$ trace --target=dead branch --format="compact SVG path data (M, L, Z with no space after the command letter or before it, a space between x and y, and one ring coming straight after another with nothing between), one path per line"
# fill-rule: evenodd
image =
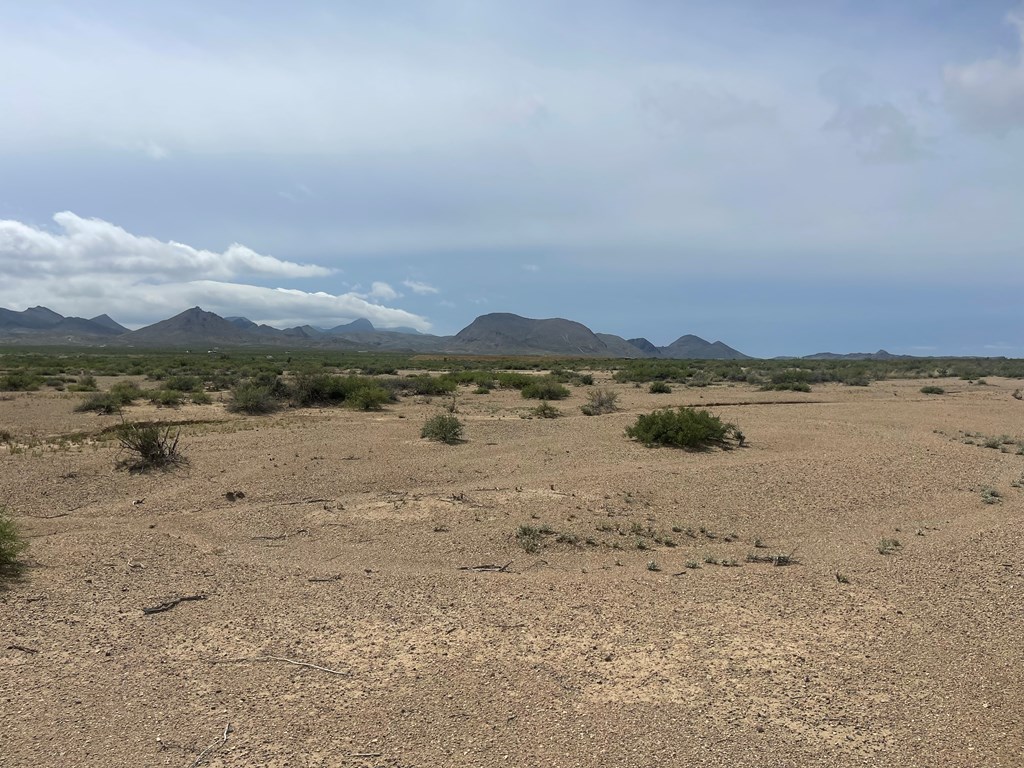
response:
M208 599L206 594L193 595L178 597L155 606L142 608L143 613L149 615L168 611L172 609L182 602L191 601L198 601Z
M284 657L267 655L263 656L246 657L234 659L212 659L207 662L215 664L228 663L245 663L278 662L285 663L297 666L309 668L335 675L342 676L348 676L350 672L337 670L314 664Z
M477 572L508 572L508 568L513 564L514 560L503 565L489 564L485 564L474 566L461 566L457 568L457 570Z
M7 650L14 650L23 652L29 654L35 654L39 653L38 649L35 649L20 645L16 644L11 644L7 646Z
M309 582L314 583L318 583L333 582L341 580L343 577L342 573L330 576L324 577L311 577L306 580Z
M201 753L191 765L190 768L197 768L204 759L223 746L227 742L229 735L232 731L230 721L225 726L221 737L215 741Z
M302 528L290 534L283 534L275 536L258 536L250 537L254 540L261 540L272 541L285 540L292 536L297 536L301 534L308 533L308 529Z

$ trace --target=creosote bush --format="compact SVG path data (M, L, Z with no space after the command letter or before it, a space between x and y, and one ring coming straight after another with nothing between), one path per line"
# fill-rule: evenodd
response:
M533 415L539 418L557 418L563 415L559 409L549 403L545 400L532 411Z
M427 420L421 431L421 437L446 444L455 444L461 441L463 432L463 426L461 421L453 415L445 414L439 414Z
M743 436L733 425L724 421L705 410L698 410L687 407L680 407L676 410L670 409L659 410L638 417L636 423L626 429L626 435L650 447L659 446L677 447L687 450L703 450L713 447L729 448L733 440L742 446Z
M0 575L14 575L18 570L19 566L18 557L27 548L27 542L20 536L17 527L8 515L5 508L0 507Z
M649 387L649 392L653 394L670 394L672 390L671 386L665 382L659 380L651 383Z
M539 379L531 382L522 388L521 393L523 398L528 398L544 400L560 400L568 397L571 393L569 389L556 381L552 380Z
M591 416L614 412L617 408L618 393L608 389L598 389L588 393L588 401L585 405L581 406L581 411L586 415Z
M167 469L187 465L188 461L179 451L180 430L171 426L163 426L152 423L138 423L128 422L120 425L114 433L121 447L122 452L127 453L127 457L118 462L118 466L133 471L145 471L153 469Z
M231 397L226 406L229 411L254 415L272 413L280 408L280 402L274 395L271 386L251 381L237 385L231 392Z

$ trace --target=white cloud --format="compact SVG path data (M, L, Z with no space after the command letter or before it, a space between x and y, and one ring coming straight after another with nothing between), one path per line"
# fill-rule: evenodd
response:
M240 275L260 275L291 278L320 277L330 275L334 270L314 265L303 265L260 254L236 242L220 253L199 249L177 242L163 242L151 237L137 236L111 223L98 219L86 219L66 211L55 214L53 218L63 232L55 234L12 220L0 220L0 270L5 273L67 276L81 274L142 274L167 278L228 278Z
M138 325L163 319L195 304L222 315L244 315L255 321L271 324L336 323L363 316L376 324L409 326L426 331L431 327L424 317L378 303L400 297L388 283L374 282L369 294L316 292L235 282L232 278L303 278L328 276L333 270L314 265L303 265L262 255L243 245L234 244L221 253L134 235L106 221L82 218L66 211L53 217L63 232L54 234L17 221L0 220L0 272L5 278L0 284L0 306L16 309L43 303L62 314L90 316L106 312L125 324Z
M422 282L411 280L404 280L403 284L414 293L418 295L438 294L440 290L428 284Z
M1007 15L1007 21L1018 29L1018 48L1014 56L996 56L961 66L948 66L944 72L945 93L948 106L966 126L974 130L1000 134L1024 127L1024 8Z

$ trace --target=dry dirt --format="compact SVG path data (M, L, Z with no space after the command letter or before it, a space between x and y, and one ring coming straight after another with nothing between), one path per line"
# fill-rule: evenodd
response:
M24 576L0 589L0 766L682 766L1024 766L1024 488L1024 455L965 443L959 431L1024 438L1024 404L1010 395L1022 383L991 378L987 387L946 379L944 397L919 394L920 382L880 382L868 388L821 386L811 393L759 393L746 385L683 390L661 396L620 384L622 411L597 418L580 414L585 387L558 405L567 416L551 420L520 418L532 404L512 392L459 396L468 441L452 447L419 439L420 427L443 404L408 398L378 414L338 409L291 410L269 417L235 417L218 405L175 409L131 408L131 419L214 420L182 428L189 469L140 475L116 470L112 443L55 443L55 435L97 431L117 419L71 412L78 395L31 393L0 399L0 425L29 447L0 450L0 499L31 541ZM697 453L645 448L622 434L637 414L662 404L703 404L743 428L750 444L743 449ZM550 527L539 552L527 553L515 535L520 526ZM749 554L793 554L794 566L745 562ZM189 596L205 596L150 615L142 609ZM903 545L889 556L877 550L887 537ZM459 568L490 564L509 567L494 573ZM983 489L996 488L1002 500L985 504Z

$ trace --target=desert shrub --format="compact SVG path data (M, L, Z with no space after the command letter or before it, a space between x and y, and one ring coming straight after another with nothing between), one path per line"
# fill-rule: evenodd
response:
M447 414L438 414L427 420L421 431L421 437L448 444L454 444L460 442L463 434L463 424L457 417Z
M11 371L0 377L0 391L33 391L38 390L43 380L41 377L29 373L25 371Z
M95 392L98 388L97 382L94 376L90 374L79 376L75 383L68 387L69 390L83 392Z
M232 389L230 399L227 404L227 409L232 412L243 413L254 415L271 413L279 409L281 405L280 400L274 395L271 387L259 384L253 380L238 385Z
M8 515L6 509L0 507L0 575L11 575L17 572L19 564L18 557L27 548L27 543L20 535L17 527Z
M189 393L189 397L192 403L198 405L208 405L213 402L211 396L205 391L200 388Z
M594 379L592 374L581 374L577 377L576 381L579 385L584 386L592 386L594 383Z
M151 403L158 406L174 407L180 405L184 400L185 394L181 391L170 389L151 390L147 395Z
M122 452L128 456L118 462L118 466L133 471L145 471L153 469L167 469L185 465L189 462L181 453L179 449L180 430L171 426L127 422L120 425L114 433Z
M778 381L774 381L767 383L761 387L761 391L784 391L811 392L811 386L807 382L794 379L783 379Z
M454 379L446 377L436 377L428 375L418 375L409 377L404 380L405 389L417 395L425 395L429 396L449 394L453 392L457 389L458 383Z
M670 394L672 390L671 386L663 381L659 380L651 383L649 387L649 392L653 394Z
M870 386L870 380L867 376L857 375L853 375L842 380L842 383L847 386L864 387Z
M1022 394L1022 389L1018 388L1013 391L1012 396L1015 400L1020 400L1024 399L1024 394Z
M598 389L588 393L588 402L581 407L581 411L586 415L590 416L599 415L616 411L617 407L618 394L608 389Z
M111 398L115 399L119 405L129 405L135 400L143 397L145 393L133 382L118 382L112 386L108 392Z
M531 399L552 400L560 400L568 397L571 393L568 388L554 380L545 378L543 379L536 379L523 387L521 391L522 397Z
M676 447L688 450L702 450L715 446L727 448L731 439L742 442L742 436L734 425L725 422L705 410L698 410L687 407L681 407L675 410L665 409L639 416L635 424L626 429L626 435L645 444L649 447L658 446Z
M372 385L362 387L356 390L347 397L345 403L359 410L370 411L381 410L384 405L392 400L391 393L379 386Z
M491 390L490 388L484 385L480 385L473 390L473 393L480 395L486 394L490 394Z
M93 412L101 414L110 414L117 413L120 409L122 405L120 401L109 393L95 393L78 403L73 410L76 412Z
M165 382L165 389L185 392L189 392L200 388L201 384L200 380L196 376L182 375L172 375Z
M539 418L557 418L563 415L559 409L544 400L537 407L532 410L533 415Z
M499 387L503 389L517 389L521 390L528 385L537 381L537 377L529 374L512 372L499 372L494 375L494 379Z
M941 387L929 385L930 386L925 386L920 389L920 392L924 394L935 395L940 395L945 393L945 390Z

